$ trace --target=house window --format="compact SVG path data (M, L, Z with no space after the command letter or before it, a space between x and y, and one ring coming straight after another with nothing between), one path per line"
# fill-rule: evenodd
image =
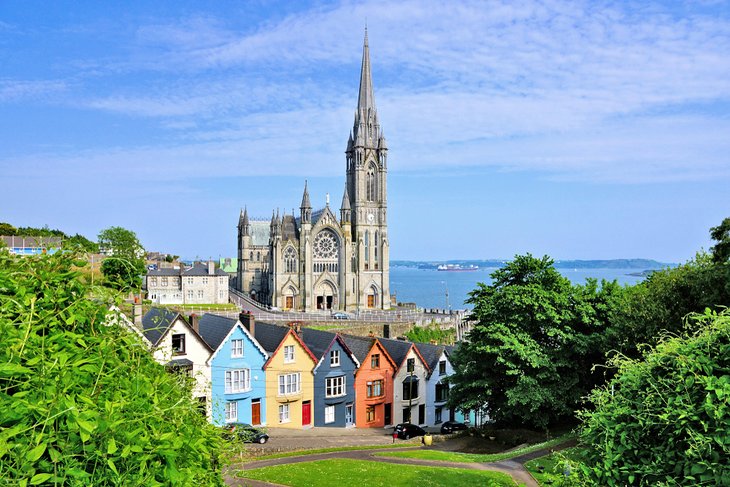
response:
M294 345L288 345L284 346L284 363L290 363L294 362Z
M237 402L233 401L229 401L231 402L226 402L225 407L225 422L233 422L237 421Z
M436 395L435 402L447 402L449 393L449 388L448 384L444 384L438 383L435 387L435 397Z
M172 348L173 354L185 354L185 334L172 334Z
M208 285L208 277L204 277L202 280L203 284L204 285Z
M442 422L442 408L439 407L435 409L435 424L438 424Z
M149 285L152 286L157 286L157 278L155 277L150 277L149 280Z
M187 284L192 285L194 281L193 277L187 277Z
M402 388L402 392L403 400L411 400L415 399L419 397L419 383L418 379L412 378L410 377L403 381Z
M325 413L325 421L324 419L325 424L332 423L335 421L335 406L326 406L324 411Z
M239 393L250 389L250 369L240 369L236 370L225 371L225 393Z
M371 356L371 368L375 369L379 368L380 364L380 356L379 354L375 354Z
M283 405L279 405L279 423L286 423L290 422L290 409L289 404L281 404Z
M192 299L193 297L193 291L191 290L187 290L187 297L188 299Z
M226 284L226 280L229 278L226 277L222 277L219 279L221 284Z
M300 379L300 373L293 373L289 374L285 374L279 375L279 395L296 394L301 391L300 386L301 386Z
M226 296L225 295L226 291L224 290L219 290L219 298L222 299Z
M161 286L165 287L168 286L168 278L166 277L162 277L161 280Z
M326 397L337 397L342 396L346 394L345 389L345 376L338 376L340 377L328 378L326 380Z
M330 363L331 367L341 366L340 365L340 351L338 350L332 350L330 353Z
M366 422L370 423L375 421L375 407L373 406L368 406L366 409Z
M382 396L383 392L383 380L378 380L374 381L368 381L366 385L367 397L369 398Z
M445 375L446 373L446 362L445 360L439 362L439 375Z
M202 290L198 290L197 295L198 298L203 298L204 296L204 291Z
M231 356L234 357L243 357L244 352L243 351L243 340L241 339L233 339L231 342L231 349L232 351Z
M415 359L413 358L409 358L407 361L407 372L413 372L415 369Z

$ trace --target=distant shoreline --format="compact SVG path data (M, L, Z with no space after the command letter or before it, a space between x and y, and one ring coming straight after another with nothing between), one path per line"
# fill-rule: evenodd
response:
M560 269L635 269L639 272L644 273L655 270L660 270L666 268L677 267L676 263L665 263L650 259L640 259L635 259L580 260L556 260L554 263L555 268ZM477 266L481 269L489 268L492 269L503 267L510 259L489 259L487 260L462 260L428 261L391 260L389 265L393 266L406 267L430 270L435 270L440 266L446 265Z

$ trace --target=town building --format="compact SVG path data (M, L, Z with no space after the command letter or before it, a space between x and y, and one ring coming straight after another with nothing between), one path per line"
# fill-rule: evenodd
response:
M19 236L0 236L0 240L8 249L11 254L23 256L38 255L53 253L60 249L62 244L62 237Z
M399 340L379 339L397 367L393 379L393 418L394 424L409 422L420 425L426 425L426 384L429 367L414 343Z
M220 269L216 268L214 262L210 260L207 264L197 263L187 270L182 266L175 268L164 268L152 270L148 270L145 280L145 287L147 294L147 298L155 304L227 304L229 300L229 275Z
M241 211L238 226L238 266L236 289L260 302L283 309L322 310L390 309L391 305L389 278L389 242L387 220L387 146L376 109L372 81L367 30L364 42L358 100L353 128L349 135L345 156L346 180L339 212L330 207L328 195L324 208L313 210L306 181L298 215L273 212L270 221L249 218L247 208Z

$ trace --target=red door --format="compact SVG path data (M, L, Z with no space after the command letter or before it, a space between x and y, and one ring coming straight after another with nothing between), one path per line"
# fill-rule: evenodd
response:
M256 401L258 402L252 402L252 424L254 425L258 425L261 423L260 416L260 402Z
M309 401L304 401L302 404L302 425L305 426L310 424L311 422L311 402Z

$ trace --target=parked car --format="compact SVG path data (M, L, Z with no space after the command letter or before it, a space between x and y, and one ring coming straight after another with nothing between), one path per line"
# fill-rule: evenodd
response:
M393 436L402 439L406 440L415 437L419 436L423 436L427 434L424 429L414 424L408 423L402 423L395 426L394 429Z
M228 439L237 439L244 442L264 444L268 441L269 437L263 430L246 423L229 423L224 426L224 436Z
M337 320L342 319L342 320L346 320L350 318L349 315L343 312L336 312L332 314L332 318Z
M448 434L452 433L456 431L463 431L469 428L463 423L452 421L445 421L441 426L441 434Z

